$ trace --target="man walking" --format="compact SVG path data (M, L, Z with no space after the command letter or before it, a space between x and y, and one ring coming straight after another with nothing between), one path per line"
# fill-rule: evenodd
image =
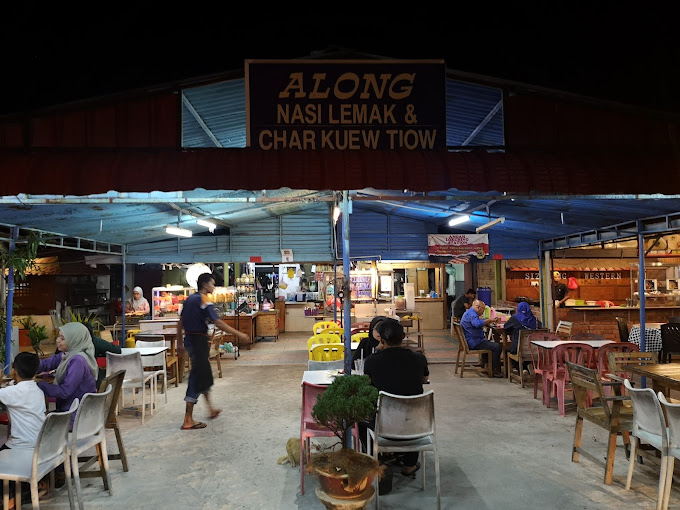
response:
M188 430L199 429L207 427L205 423L194 421L193 416L193 409L200 395L204 395L209 411L209 418L213 419L220 415L221 410L213 407L209 396L210 390L214 382L209 358L210 340L208 333L208 322L212 322L216 328L247 341L247 335L232 328L218 317L213 306L208 297L214 290L215 286L214 278L208 272L199 276L197 282L198 292L191 295L185 300L177 329L177 341L178 351L181 358L186 348L191 361L191 370L189 376L185 398L186 406L184 421L181 430ZM183 338L183 331L187 332Z

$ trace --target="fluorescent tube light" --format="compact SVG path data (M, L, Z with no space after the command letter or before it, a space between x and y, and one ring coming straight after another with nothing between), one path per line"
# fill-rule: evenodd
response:
M340 207L336 205L333 210L333 219L334 223L338 223L337 222L341 213L341 209Z
M505 219L505 217L501 217L496 219L495 219L481 226L476 228L476 232L478 233L486 229L499 223L504 223Z
M215 223L202 219L198 219L196 224L206 227L212 233L213 233L217 225Z
M469 221L470 219L469 215L463 215L461 216L456 216L451 219L448 224L449 226L453 226Z
M192 237L193 234L191 230L184 229L170 226L169 226L165 228L166 232L166 233L179 236L186 237Z

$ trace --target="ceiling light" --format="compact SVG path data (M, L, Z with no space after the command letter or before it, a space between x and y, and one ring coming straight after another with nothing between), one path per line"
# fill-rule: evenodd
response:
M333 210L333 219L334 223L337 223L339 217L341 212L341 208L340 207L336 205Z
M165 228L166 232L166 233L179 236L186 237L192 237L193 234L191 230L184 229L176 227L169 226Z
M453 226L469 221L470 219L469 215L463 215L461 216L456 216L451 219L448 224L449 226Z
M202 219L198 219L196 224L206 227L212 233L213 233L217 225L215 223Z
M481 226L476 228L476 232L478 233L490 227L499 223L504 223L505 219L505 217L500 217L485 224Z

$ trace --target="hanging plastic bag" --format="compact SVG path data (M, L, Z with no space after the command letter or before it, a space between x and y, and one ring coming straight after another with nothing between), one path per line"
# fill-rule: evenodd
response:
M569 276L567 285L568 289L573 290L577 289L579 286L577 281L575 277L570 277Z

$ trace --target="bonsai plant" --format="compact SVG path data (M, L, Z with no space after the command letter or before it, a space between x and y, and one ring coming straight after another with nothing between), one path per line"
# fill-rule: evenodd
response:
M312 410L312 416L317 423L331 430L340 441L341 448L313 454L307 468L308 473L316 472L320 479L322 489L329 492L323 478L328 475L342 481L341 486L347 494L341 495L333 493L333 497L348 498L360 497L376 475L381 476L383 470L376 459L347 447L351 428L357 423L371 420L375 414L379 391L372 385L368 376L358 375L344 375L338 377L317 397L317 401Z
M40 343L45 340L49 337L46 326L44 325L39 325L33 321L28 331L28 335L30 339L31 345L35 351L39 356L44 354L40 347Z

